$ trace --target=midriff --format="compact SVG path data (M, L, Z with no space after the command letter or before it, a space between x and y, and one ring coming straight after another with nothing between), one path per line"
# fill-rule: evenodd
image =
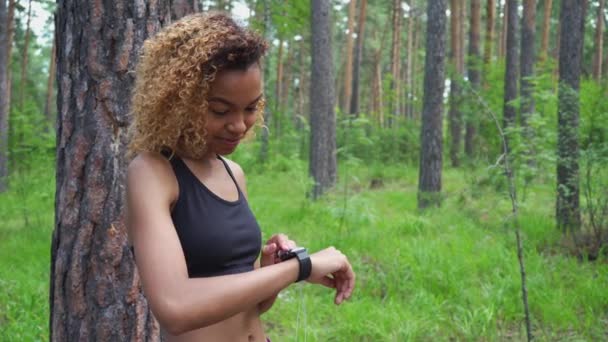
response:
M210 326L194 330L175 336L170 334L161 328L161 332L166 342L192 342L196 341L213 342L222 342L226 341L235 342L266 342L266 340L261 321L259 317L259 312L257 306L247 311L239 313L225 320Z

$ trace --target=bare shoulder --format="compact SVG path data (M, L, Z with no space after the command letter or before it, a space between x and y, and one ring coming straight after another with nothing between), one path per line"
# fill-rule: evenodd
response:
M169 161L159 153L144 152L137 155L129 164L127 171L127 185L128 205L131 205L145 198L152 196L159 201L160 205L169 207L177 198L179 190L175 176Z

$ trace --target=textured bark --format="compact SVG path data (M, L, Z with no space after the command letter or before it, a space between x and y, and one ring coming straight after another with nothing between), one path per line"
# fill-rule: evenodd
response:
M450 0L450 7L451 11L450 20L450 31L451 35L450 42L450 60L453 69L451 75L449 103L449 113L448 111L450 138L450 158L452 167L458 167L460 164L459 156L462 139L462 114L460 109L461 97L461 88L460 83L463 77L463 71L462 44L462 39L460 35L462 32L462 1L456 0Z
M289 112L292 115L293 111L287 109L289 104L290 90L292 88L293 74L294 54L295 50L294 45L294 41L289 41L287 47L287 57L283 67L283 77L281 94L282 94L280 105L281 113L285 113Z
M275 86L274 111L274 116L273 127L275 136L280 136L279 129L280 131L279 122L279 115L283 115L280 111L280 104L282 100L282 96L283 66L283 59L284 43L283 38L279 39L279 44L277 56L277 64Z
M56 7L58 108L55 225L52 238L50 284L50 341L134 341L159 340L159 326L150 311L142 290L132 255L129 250L125 226L124 197L126 134L129 118L129 95L134 79L133 70L143 41L170 20L170 1L131 1L123 0L107 1L60 0Z
M53 110L53 101L55 97L54 91L54 87L56 79L56 37L54 37L53 40L51 52L51 59L49 67L49 75L47 83L47 93L45 104L44 115L47 120L52 126L54 128L56 128L55 110Z
M265 107L264 122L266 129L262 129L260 155L259 160L263 165L268 160L269 142L269 130L267 129L271 124L273 120L271 106L268 105ZM262 0L262 9L263 27L264 37L268 40L270 37L270 10L268 0ZM269 88L270 82L265 81L270 79L270 58L264 58L264 90L266 94L271 94L271 89Z
M480 87L480 82L481 60L479 42L480 44L481 14L481 0L471 0L471 12L469 38L468 65L468 78L473 89L477 91ZM472 157L474 153L474 142L477 129L477 118L475 110L471 110L468 114L466 118L465 147L465 152L468 157Z
M426 51L422 118L420 162L418 192L418 207L422 209L432 205L439 206L441 202L442 172L442 120L445 71L446 0L429 0L427 10Z
M329 0L311 0L311 23L312 41L311 48L312 66L310 90L311 120L310 167L310 173L314 181L311 195L314 200L335 184L337 168L336 161L336 141L334 105L335 101L334 94L333 70L331 42L331 29L330 18L331 10Z
M199 0L171 0L171 16L172 20L178 19L188 14L194 13L199 11Z
M8 43L8 27L9 25L7 4L5 0L0 0L0 193L6 191L8 184L8 130L9 116L8 99L9 77L8 73L9 69Z
M388 120L389 127L391 127L393 121L400 115L399 111L400 87L400 61L401 19L402 15L401 0L393 0L392 27L393 29L391 55L391 72L392 76L391 83L390 109Z
M593 76L595 80L599 81L601 77L602 73L603 49L603 43L604 21L604 12L605 0L599 0L599 4L596 23L595 40L595 51L593 65Z
M553 0L544 0L544 11L542 29L541 47L540 56L540 61L545 61L548 55L548 51L550 34L550 24L551 18L552 6Z
M558 102L557 183L556 218L558 227L564 231L579 230L581 221L579 203L579 147L578 142L579 112L579 94L581 63L581 56L583 36L582 25L583 5L581 1L575 0L561 0L560 20L561 24L560 38L561 44L559 55L559 79Z
M508 129L514 127L516 118L516 108L511 102L516 99L518 94L517 90L518 70L518 44L517 37L518 15L517 11L512 9L518 9L518 0L507 0L507 19L505 23L507 27L506 65L505 73L504 88L503 119L503 126L507 132L506 137L507 147L510 152L510 142Z
M521 49L520 60L521 70L520 74L521 78L520 82L521 86L520 92L521 110L520 112L521 124L526 142L533 137L533 131L529 124L529 120L535 111L534 90L534 86L533 82L530 78L534 77L535 47L535 34L536 0L524 0L523 5L524 3L521 33ZM528 147L530 153L534 153L534 147L531 143Z
M360 8L358 24L357 29L357 37L356 46L354 54L354 63L353 70L352 91L351 98L349 114L358 115L359 111L359 83L362 54L365 28L366 14L367 0L362 0Z
M380 40L380 46L375 50L374 55L374 66L373 71L374 73L372 85L372 102L371 111L376 117L381 126L385 125L384 124L384 110L382 82L382 53L384 49L385 39L387 31L388 26L384 28Z
M351 0L349 4L348 19L348 23L347 25L348 31L346 39L346 63L344 71L344 89L342 106L341 107L343 112L347 112L349 108L352 92L353 61L353 52L354 38L353 36L355 24L356 6L357 0Z

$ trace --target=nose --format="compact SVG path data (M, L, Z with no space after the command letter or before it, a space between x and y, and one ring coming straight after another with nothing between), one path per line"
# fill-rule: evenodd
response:
M236 135L245 133L247 129L247 126L245 122L245 118L244 115L239 113L239 114L235 115L233 119L228 123L227 128L231 133Z

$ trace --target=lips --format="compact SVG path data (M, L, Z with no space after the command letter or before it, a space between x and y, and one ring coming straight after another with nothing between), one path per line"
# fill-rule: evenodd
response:
M241 139L242 138L228 138L218 137L218 140L223 144L230 147L235 147L240 143Z

